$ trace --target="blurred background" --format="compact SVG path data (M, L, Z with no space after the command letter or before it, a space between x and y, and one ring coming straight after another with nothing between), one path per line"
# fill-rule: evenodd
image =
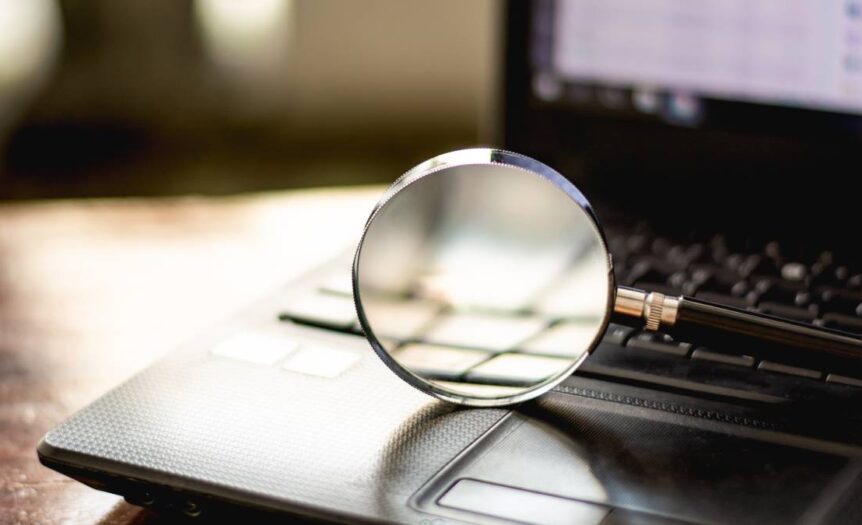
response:
M441 151L488 140L494 113L500 6L492 0L471 1L373 0L359 3L328 0L159 0L131 3L102 0L0 0L0 200L93 196L192 194L223 194L256 190L391 181L409 166Z

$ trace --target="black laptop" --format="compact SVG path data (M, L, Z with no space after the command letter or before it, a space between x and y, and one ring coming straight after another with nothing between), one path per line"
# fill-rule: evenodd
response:
M344 246L344 256L273 293L272 297L122 384L51 431L38 446L42 463L96 488L120 494L134 504L198 520L386 522L418 524L477 523L681 524L862 523L862 378L844 370L761 360L751 348L717 348L709 341L681 341L612 324L599 347L573 376L539 399L508 409L466 409L435 400L400 381L376 356L360 332L351 295L350 260L354 246ZM862 334L862 277L853 158L862 141L862 5L856 2L629 0L512 1L506 13L503 146L538 158L570 177L589 195L607 231L618 283L689 296ZM390 337L423 340L422 325L396 324Z

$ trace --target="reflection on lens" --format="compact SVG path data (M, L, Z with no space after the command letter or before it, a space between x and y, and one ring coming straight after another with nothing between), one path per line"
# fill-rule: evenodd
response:
M414 384L432 385L434 393L455 400L511 399L542 387L571 372L592 347L606 324L610 292L609 263L603 241L591 214L571 196L577 191L567 182L502 163L468 162L434 167L429 175L420 171L393 185L370 220L356 260L357 301L367 336L391 359L390 366Z

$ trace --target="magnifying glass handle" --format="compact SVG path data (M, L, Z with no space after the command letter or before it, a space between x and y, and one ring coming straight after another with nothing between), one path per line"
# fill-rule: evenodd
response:
M710 350L732 352L785 363L831 369L839 372L849 370L862 371L862 338L843 332L796 322L759 313L721 305L684 296L672 296L625 287L617 287L613 321L630 326L638 325L650 330L660 330L676 339L709 345Z

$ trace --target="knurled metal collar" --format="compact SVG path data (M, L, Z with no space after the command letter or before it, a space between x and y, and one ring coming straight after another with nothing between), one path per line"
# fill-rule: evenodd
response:
M646 319L645 327L647 330L654 331L658 330L662 320L662 312L665 299L664 294L652 292L647 295L647 300L644 306L644 312Z

